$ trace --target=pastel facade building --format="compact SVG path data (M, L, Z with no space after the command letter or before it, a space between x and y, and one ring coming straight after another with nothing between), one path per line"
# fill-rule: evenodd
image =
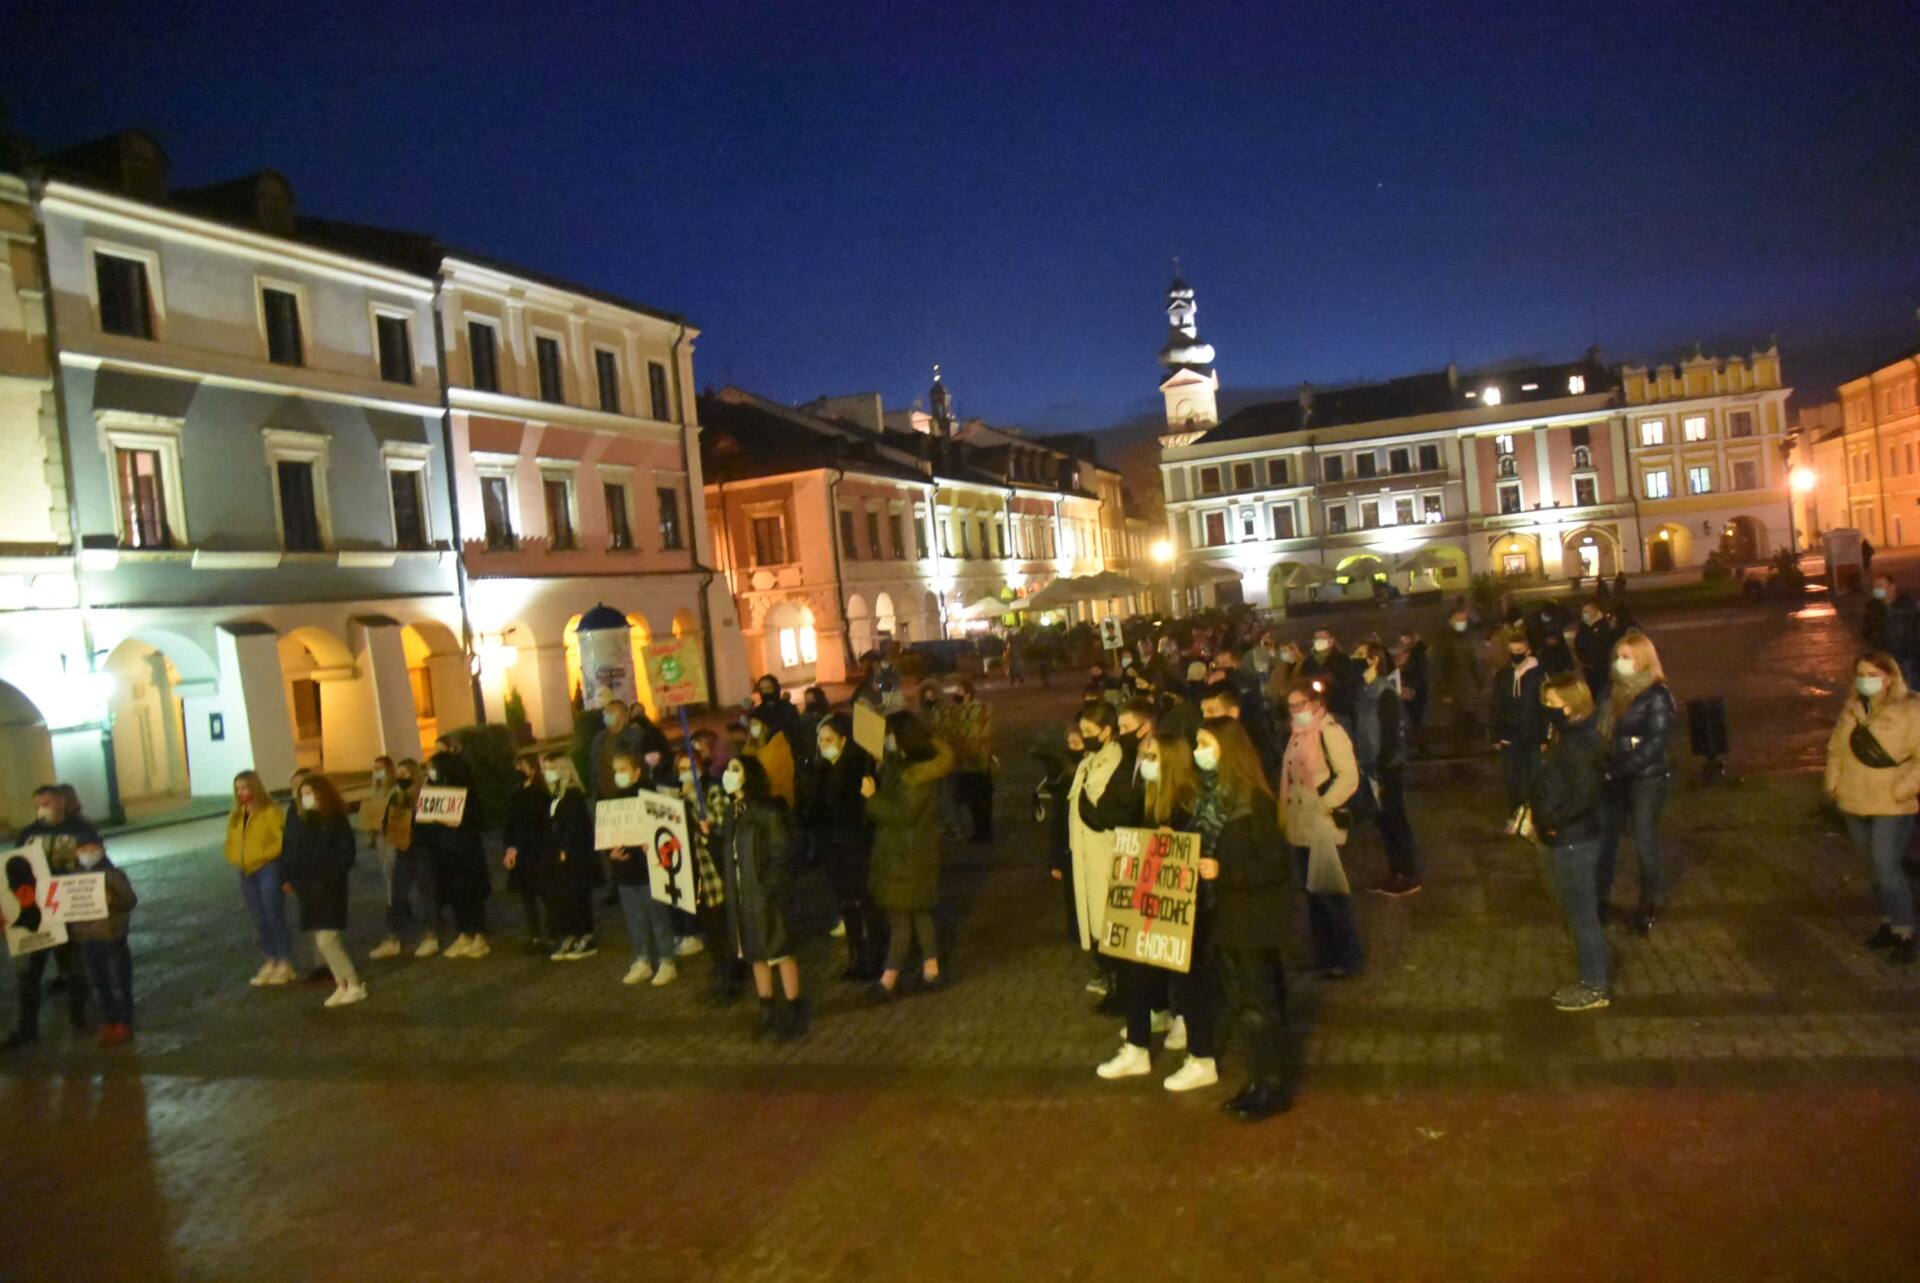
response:
M1876 364L1871 370L1842 384L1838 391L1838 423L1808 422L1801 436L1799 461L1816 474L1804 526L1814 532L1846 527L1856 528L1879 548L1920 543L1920 346Z

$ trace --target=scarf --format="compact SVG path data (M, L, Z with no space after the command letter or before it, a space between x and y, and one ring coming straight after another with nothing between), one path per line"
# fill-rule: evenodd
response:
M1513 677L1512 694L1517 697L1522 694L1522 682L1526 673L1539 666L1537 658L1530 654L1520 664L1512 666Z
M1281 799L1283 804L1290 799L1296 782L1310 790L1317 789L1319 777L1325 767L1322 739L1322 734L1327 715L1323 708L1305 727L1294 725L1285 751L1281 773Z
M1196 769L1198 789L1189 823L1200 834L1202 854L1210 858L1216 853L1220 835L1229 816L1229 800L1221 787L1218 772Z

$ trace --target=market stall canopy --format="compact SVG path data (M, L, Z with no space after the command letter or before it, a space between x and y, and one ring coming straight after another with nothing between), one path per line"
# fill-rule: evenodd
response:
M1431 570L1441 570L1453 564L1453 560L1436 548L1428 547L1419 550L1397 562L1394 568L1396 573L1415 573Z
M1206 585L1238 581L1242 578L1241 573L1230 566L1216 562L1198 561L1183 565L1173 576L1173 587L1180 589L1190 589Z
M1288 589L1313 584L1332 582L1337 578L1335 572L1318 564L1284 560L1273 567L1269 575L1270 583Z
M997 619L1016 610L1029 608L1025 603L1010 603L995 597L982 597L964 607L959 613L961 618L973 620L988 619Z
M1081 590L1084 581L1073 579L1057 579L1022 602L1021 608L1030 611L1045 611L1063 609L1086 599Z
M1083 591L1089 600L1130 596L1150 591L1148 586L1117 572L1106 571L1086 578L1069 581L1084 586Z

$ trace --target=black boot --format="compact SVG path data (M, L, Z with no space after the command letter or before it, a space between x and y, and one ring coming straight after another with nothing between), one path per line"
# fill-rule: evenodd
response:
M1657 915L1657 906L1650 901L1641 900L1631 920L1632 931L1643 936L1649 935L1655 923Z
M796 997L785 1003L775 1035L780 1042L790 1042L804 1035L808 1028L810 1011L804 998Z
M1255 1084L1251 1081L1237 1093L1222 1104L1221 1110L1231 1115L1235 1113L1255 1090Z
M753 1034L754 1039L765 1039L779 1035L782 1022L779 1005L774 998L760 998L759 1003L759 1013L758 1022Z
M1261 1121L1287 1111L1291 1104L1291 1093L1279 1083L1262 1082L1254 1085L1228 1108L1227 1112L1238 1121L1251 1123Z
M848 959L848 965L842 975L843 981L864 982L873 978L869 970L870 958L864 907L849 905L843 908L842 916Z

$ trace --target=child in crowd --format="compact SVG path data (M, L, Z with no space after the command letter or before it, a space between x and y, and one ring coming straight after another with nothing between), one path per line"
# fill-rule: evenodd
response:
M96 837L75 847L77 871L84 874L104 874L108 914L104 919L68 924L69 937L78 944L101 1014L102 1022L97 1043L104 1048L120 1045L133 1039L133 967L129 939L130 915L138 902L126 873L108 859L104 846Z

